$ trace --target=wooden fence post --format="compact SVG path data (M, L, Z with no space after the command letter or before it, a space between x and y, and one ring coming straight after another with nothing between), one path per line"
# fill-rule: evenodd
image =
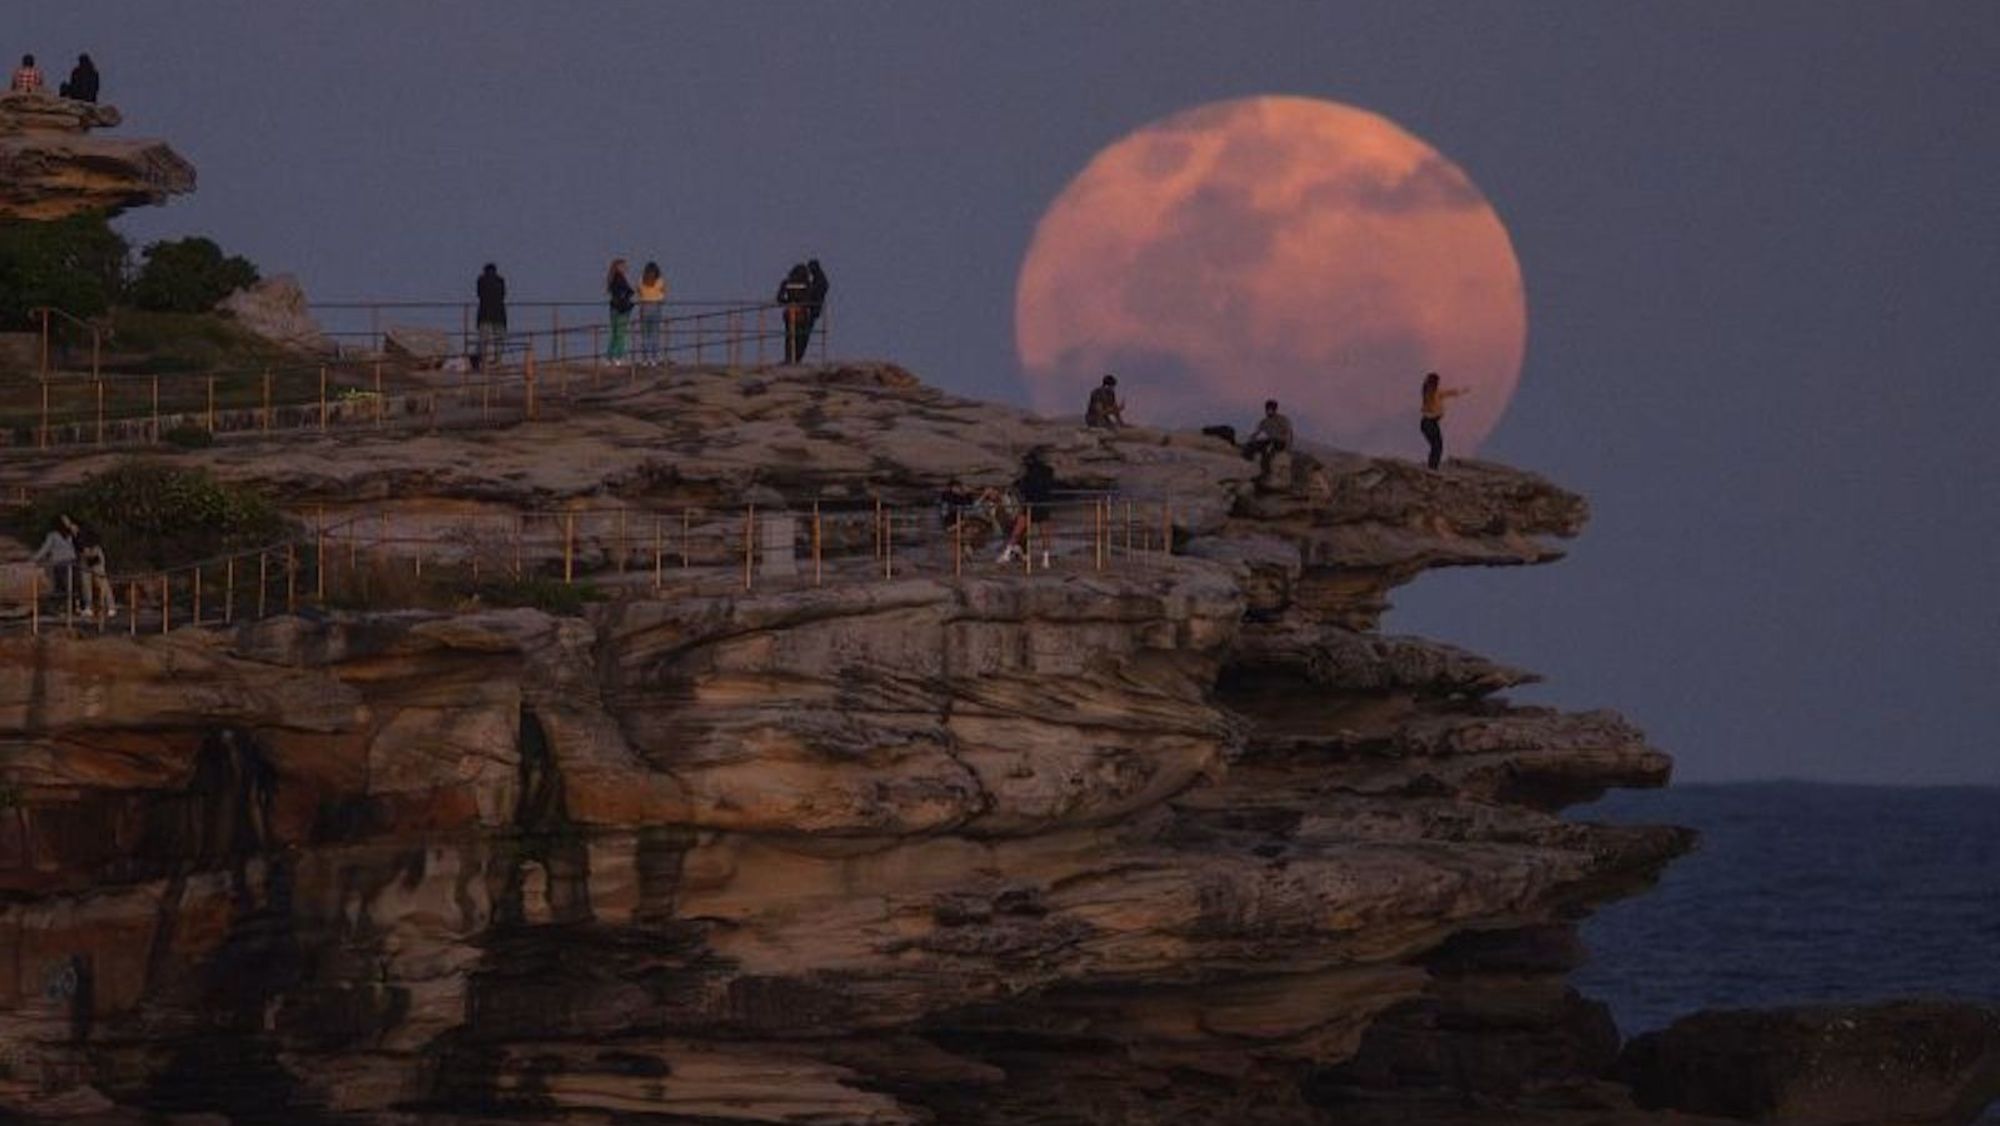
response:
M260 550L258 562L258 590L256 608L256 616L259 621L266 617L266 601L268 581L268 552Z
M95 444L100 446L104 444L105 411L104 404L104 381L98 378L95 383L96 417L96 435Z
M209 375L205 379L206 389L206 407L207 429L212 436L216 433L217 426L216 413L215 376Z
M272 373L267 369L263 374L262 381L263 421L263 430L268 433L272 427Z
M747 592L753 588L754 517L755 505L746 505L744 527L744 588Z
M296 613L296 598L297 556L295 543L287 543L286 548L286 577L287 581L286 598L286 610L288 614Z
M565 584L571 583L573 578L575 534L574 511L566 511L564 515L565 519L563 555L563 575Z
M225 578L225 606L223 616L224 624L233 624L235 555L226 559Z

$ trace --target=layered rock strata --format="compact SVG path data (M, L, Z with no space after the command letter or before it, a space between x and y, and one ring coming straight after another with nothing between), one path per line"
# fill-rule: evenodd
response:
M1691 842L1683 830L1574 823L1559 811L1608 787L1662 785L1670 763L1617 716L1517 706L1503 695L1531 674L1434 641L1380 632L1388 591L1432 566L1542 563L1585 521L1583 500L1529 474L1470 463L1433 474L1409 463L1332 454L1296 458L1275 490L1226 446L1187 434L1089 432L937 393L890 367L737 379L699 370L606 390L545 421L492 432L334 435L189 452L226 476L265 483L304 508L388 505L402 521L588 501L644 513L692 503L924 502L948 479L999 482L1029 446L1044 447L1065 485L1161 499L1175 552L1113 569L916 566L900 577L805 588L617 598L569 618L528 611L320 613L147 638L0 637L0 771L11 806L0 819L0 1105L27 1116L213 1113L241 1121L807 1123L1359 1123L1486 1106L1484 1121L1652 1121L1604 1078L1618 1044L1602 1008L1567 989L1579 917L1641 886ZM49 485L104 463L10 458L0 484Z
M116 108L43 94L0 94L0 219L50 220L88 211L115 213L132 207L159 204L195 188L195 168L161 139L91 137L89 130L119 126L122 118Z

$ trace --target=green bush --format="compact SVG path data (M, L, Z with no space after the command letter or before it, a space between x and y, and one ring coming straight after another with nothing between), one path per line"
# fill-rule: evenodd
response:
M152 461L133 460L44 496L14 516L16 534L35 544L63 512L98 532L114 572L161 569L274 543L299 533L299 529L268 498L253 488L220 482L205 470Z
M132 304L141 309L159 312L201 313L210 311L230 293L260 280L256 266L241 256L225 256L216 242L200 236L152 243L143 250L144 263L126 294Z
M124 238L111 229L104 215L89 212L54 221L0 220L0 329L23 329L36 326L29 313L38 306L53 306L80 318L102 314L119 296L129 247Z
M107 319L116 352L142 358L119 365L122 369L146 373L206 372L227 369L245 369L296 362L294 353L254 335L224 315L152 312L126 308L113 310Z

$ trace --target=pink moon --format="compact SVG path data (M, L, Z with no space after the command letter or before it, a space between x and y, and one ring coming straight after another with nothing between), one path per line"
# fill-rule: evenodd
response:
M1143 127L1097 153L1039 220L1016 285L1016 349L1035 409L1049 415L1080 414L1089 392L1106 373L1117 374L1128 422L1177 427L1228 423L1247 434L1267 398L1277 398L1305 441L1370 453L1420 457L1419 386L1428 370L1472 393L1452 400L1445 424L1448 454L1470 455L1497 424L1519 379L1525 349L1526 313L1521 271L1505 226L1467 174L1433 148L1380 115L1341 104L1298 97L1264 96L1208 104Z

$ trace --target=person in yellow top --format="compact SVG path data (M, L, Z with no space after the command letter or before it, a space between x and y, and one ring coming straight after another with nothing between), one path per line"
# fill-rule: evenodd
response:
M638 291L642 365L657 367L663 363L661 332L668 286L657 262L648 261L643 269Z
M1420 429L1429 446L1428 467L1434 471L1439 468L1443 453L1443 439L1441 425L1447 399L1470 393L1470 388L1442 388L1439 373L1431 372L1425 376L1422 386L1422 401Z

